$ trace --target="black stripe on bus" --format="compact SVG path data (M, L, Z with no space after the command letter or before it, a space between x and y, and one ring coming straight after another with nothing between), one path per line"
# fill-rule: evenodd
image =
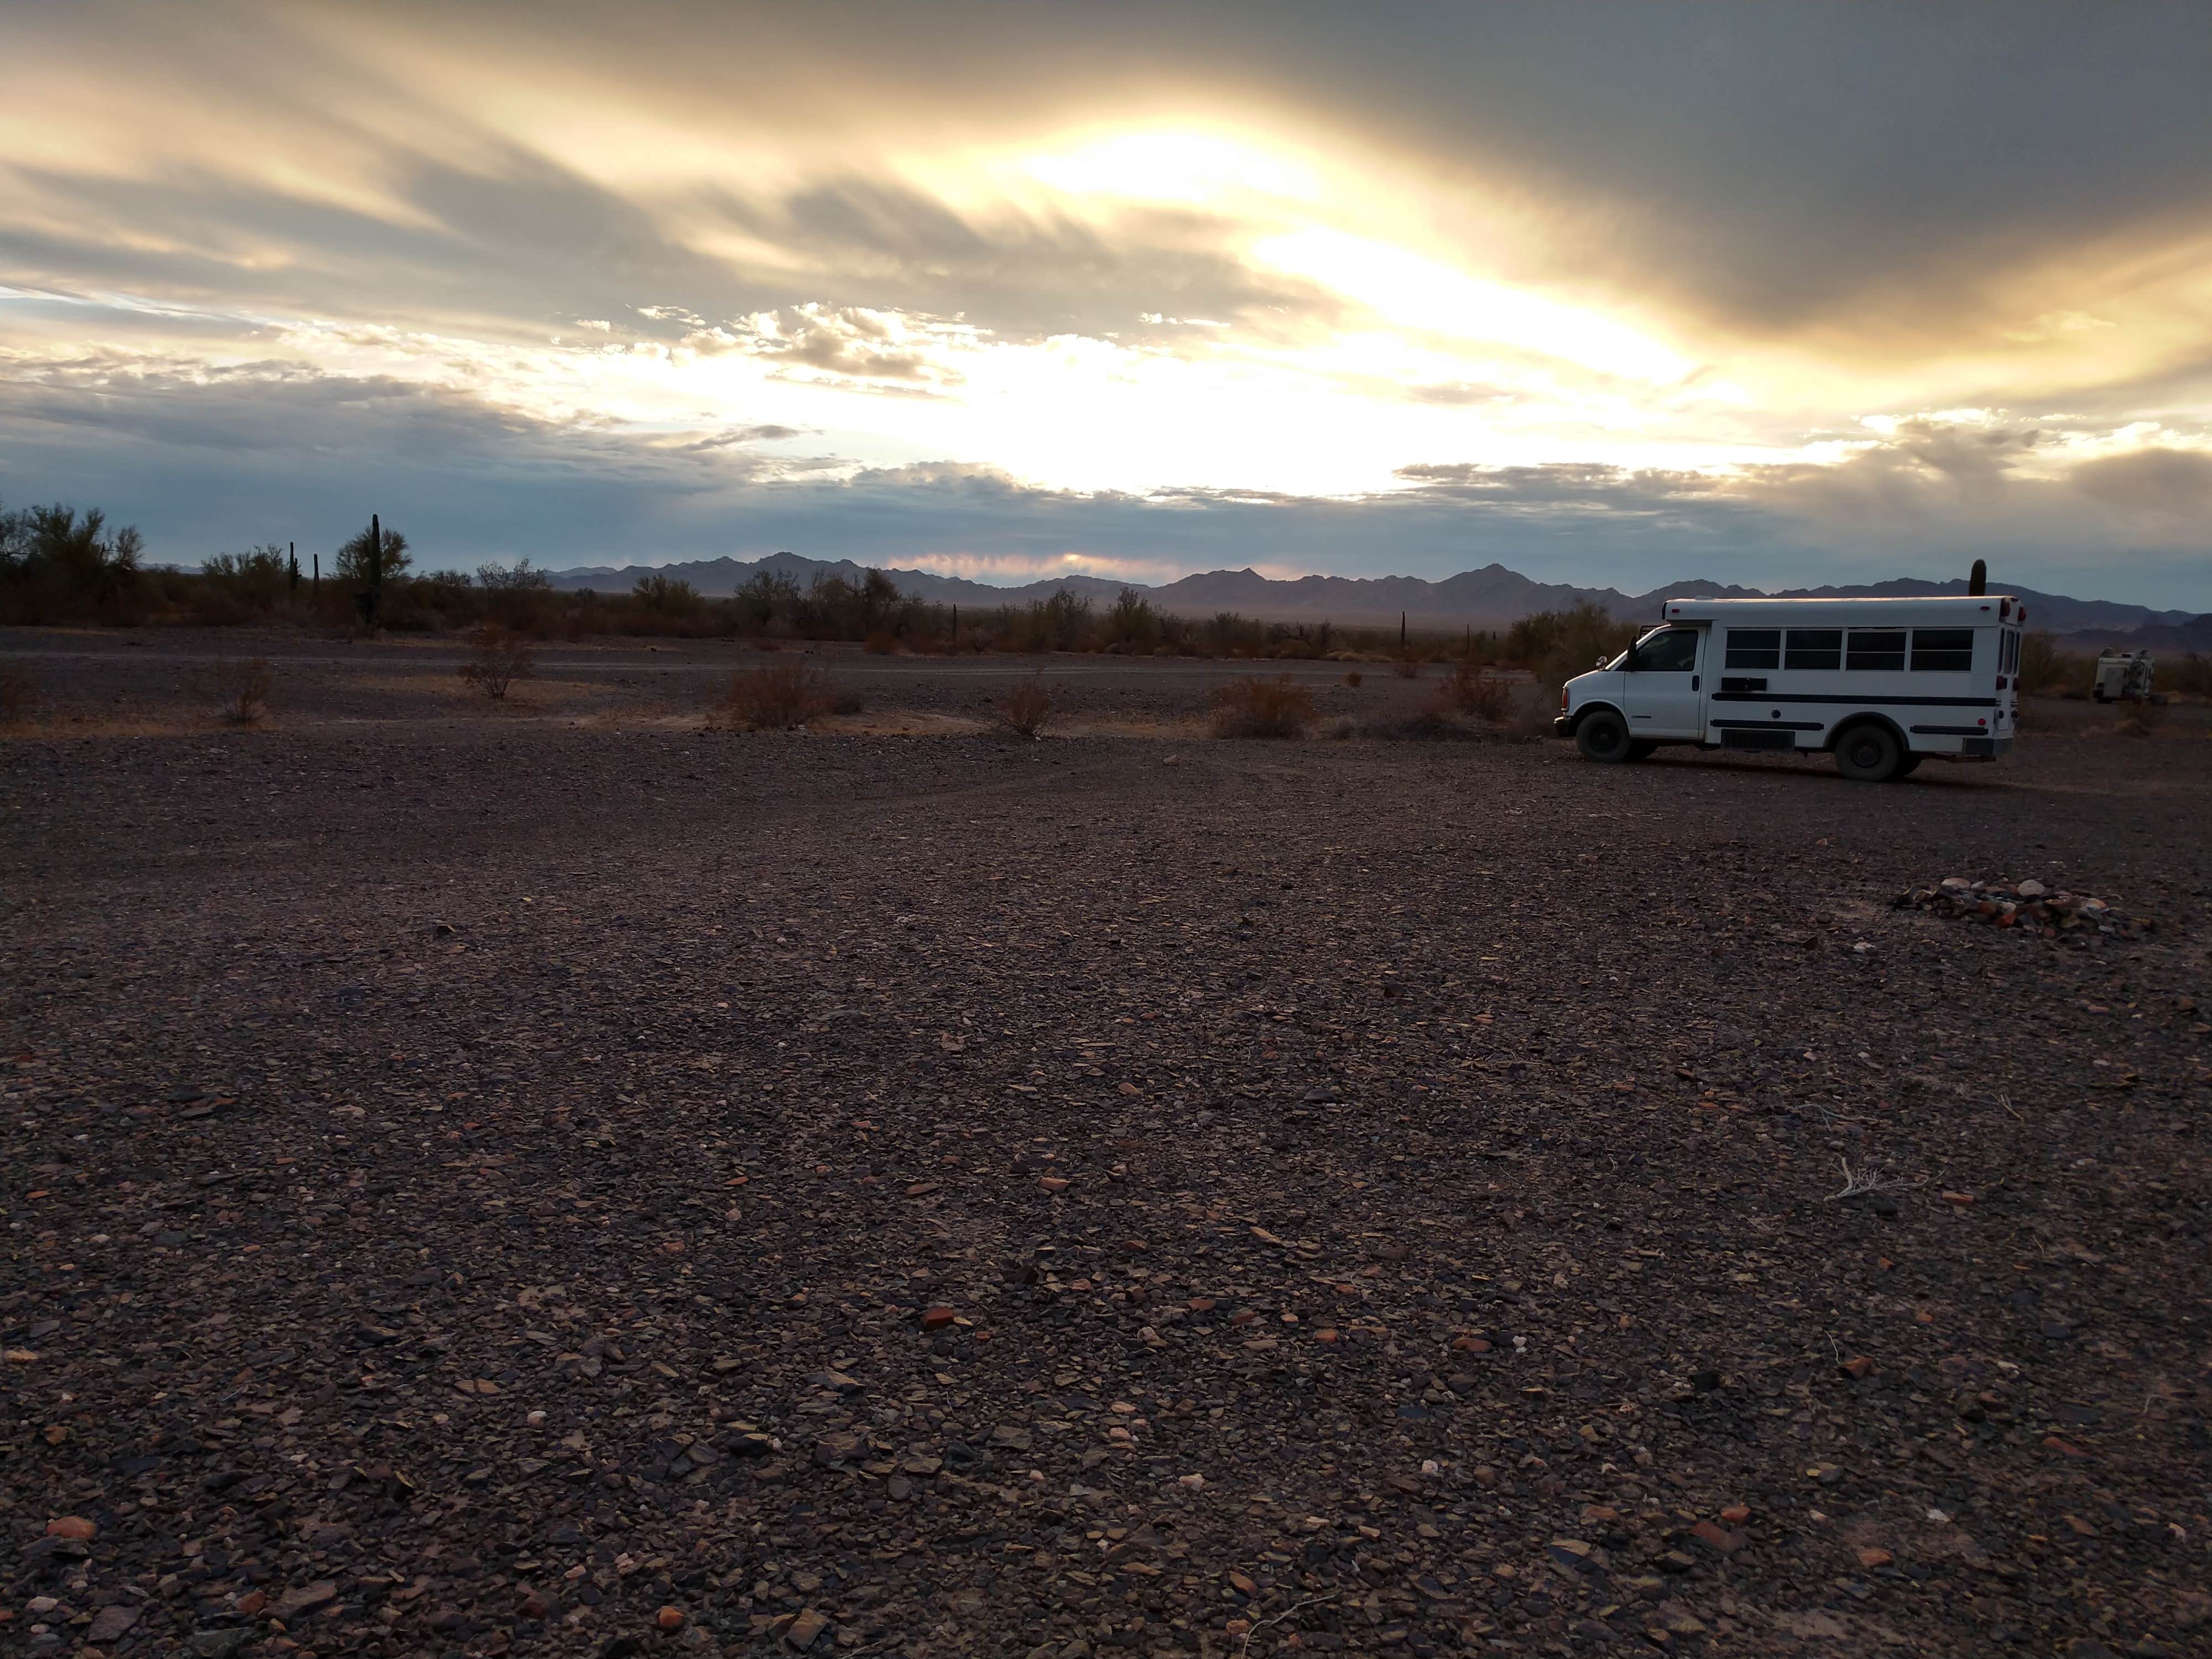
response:
M1805 722L1736 720L1715 719L1709 723L1716 729L1744 730L1819 731L1825 729L1825 722Z
M1914 725L1910 729L1912 733L1917 735L1946 735L1968 737L1985 737L1990 735L1985 727L1972 727L1956 726L1938 726Z
M1830 694L1747 693L1722 691L1711 694L1711 701L1719 702L1850 704L1869 708L1917 706L1944 708L1996 708L1996 699L1888 696L1878 693L1850 695Z

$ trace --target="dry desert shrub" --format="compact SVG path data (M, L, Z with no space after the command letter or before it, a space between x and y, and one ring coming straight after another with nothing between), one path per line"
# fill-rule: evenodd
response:
M1398 742L1476 740L1486 735L1481 729L1456 716L1441 700L1431 700L1410 715L1377 717L1355 725L1352 734L1375 740Z
M0 726L11 726L26 721L37 701L38 688L36 678L27 664L15 663L0 670Z
M997 707L998 717L1006 726L1018 735L1033 739L1040 738L1052 721L1056 712L1051 694L1042 683L1040 675L1018 684Z
M249 726L258 723L267 714L267 697L273 683L273 671L268 659L258 655L240 662L218 656L210 674L210 691L218 717L229 723Z
M752 730L787 730L805 725L809 720L838 708L842 699L819 672L803 660L795 659L733 672L726 701L726 712L737 724ZM850 699L853 712L858 712L858 699Z
M1397 678L1407 679L1419 678L1421 666L1419 659L1409 654L1396 657L1392 663L1393 672Z
M1302 737L1317 717L1310 693L1285 675L1272 679L1255 677L1234 681L1214 690L1212 698L1214 735L1224 738L1291 738Z
M898 643L896 637L889 630L878 629L869 632L865 638L862 647L866 653L877 655L889 655L896 653Z
M2132 702L2123 712L2115 729L2123 735L2141 738L2151 737L2165 724L2167 715L2167 707L2162 702L2142 699Z
M1456 665L1442 688L1443 700L1454 711L1492 726L1504 724L1513 710L1511 690L1503 680L1484 674L1477 665L1464 660Z
M1543 738L1550 735L1557 706L1558 687L1554 685L1547 688L1539 684L1531 694L1514 698L1510 730L1522 738Z
M1363 676L1359 671L1352 670L1345 675L1343 684L1348 687L1358 688L1363 683Z
M467 636L471 656L459 670L460 678L493 700L504 700L514 680L529 677L534 673L534 651L529 636L497 621L487 619Z

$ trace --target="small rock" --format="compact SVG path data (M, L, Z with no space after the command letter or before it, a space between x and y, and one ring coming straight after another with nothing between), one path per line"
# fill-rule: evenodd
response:
M244 1627L232 1628L204 1630L194 1632L189 1639L190 1650L196 1659L232 1659L243 1648L253 1632Z
M1712 1522L1700 1520L1691 1528L1690 1535L1708 1548L1721 1555L1732 1555L1741 1547L1741 1539Z
M1593 1548L1586 1540L1555 1536L1547 1546L1547 1552L1555 1562L1571 1568L1579 1568L1588 1564Z
M1732 1526L1742 1524L1750 1518L1751 1511L1747 1505L1734 1504L1723 1508L1720 1512L1720 1519Z
M100 1608L85 1633L85 1641L94 1644L113 1642L124 1635L137 1620L139 1609L136 1606L116 1603Z
M827 1628L830 1621L826 1616L810 1607L799 1613L784 1632L784 1639L794 1649L800 1651L807 1650Z
M656 1616L656 1623L659 1628L666 1632L673 1632L681 1629L685 1622L685 1614L681 1609L672 1605L664 1605L659 1608Z
M1053 1176L1040 1177L1039 1185L1047 1193L1059 1193L1066 1190L1070 1183L1066 1178Z
M1869 1358L1859 1356L1842 1361L1838 1368L1844 1375L1854 1380L1861 1380L1873 1373L1875 1368L1874 1362Z
M1961 1191L1944 1190L1940 1194L1942 1201L1960 1208L1970 1207L1977 1202L1973 1194Z
M1838 1466L1827 1463L1814 1465L1807 1470L1808 1476L1821 1485L1833 1485L1842 1480L1844 1471Z
M927 1331L937 1331L951 1326L955 1321L956 1316L952 1309L940 1306L927 1310L922 1316L922 1328Z
M250 1617L258 1614L268 1606L269 1599L265 1592L256 1589L240 1598L234 1606L240 1614Z
M1894 1558L1889 1551L1876 1547L1860 1548L1856 1553L1858 1561L1862 1568L1870 1571L1891 1565Z
M336 1599L338 1590L332 1581L318 1581L286 1593L272 1609L272 1616L288 1624L301 1615L325 1606Z
M542 1595L533 1590L526 1594L518 1607L518 1616L531 1620L542 1620L548 1615L549 1605Z
M76 1541L89 1541L97 1536L98 1526L88 1518L74 1516L65 1516L50 1519L46 1529L46 1536Z

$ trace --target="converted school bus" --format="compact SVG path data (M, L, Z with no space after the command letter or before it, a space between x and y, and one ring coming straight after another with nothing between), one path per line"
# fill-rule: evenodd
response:
M1573 737L1585 758L1605 763L1641 760L1663 744L1786 752L1832 751L1844 777L1875 782L1907 775L1926 758L1990 761L2008 751L2015 733L2023 605L2008 595L1957 598L1736 600L1668 599L1662 606L1662 621L1616 659L1566 683L1554 733Z

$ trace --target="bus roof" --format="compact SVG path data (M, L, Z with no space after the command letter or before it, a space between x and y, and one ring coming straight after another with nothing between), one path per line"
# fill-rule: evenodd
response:
M1976 596L1723 599L1686 597L1663 599L1661 617L1666 622L1725 621L1737 625L1771 621L1779 625L1876 626L1884 624L1911 626L2018 624L2025 622L2027 610L2015 596L1995 593Z

